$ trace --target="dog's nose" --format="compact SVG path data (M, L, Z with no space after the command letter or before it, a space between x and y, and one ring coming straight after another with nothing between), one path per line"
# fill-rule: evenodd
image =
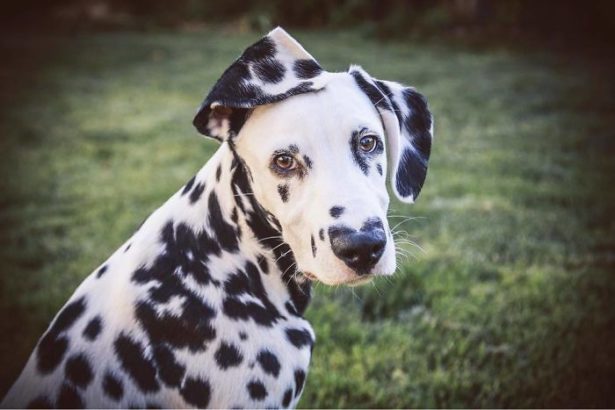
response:
M386 236L384 231L380 229L376 229L368 231L356 231L345 228L338 228L329 230L331 245L334 254L359 275L367 274L379 260L384 252L386 241Z

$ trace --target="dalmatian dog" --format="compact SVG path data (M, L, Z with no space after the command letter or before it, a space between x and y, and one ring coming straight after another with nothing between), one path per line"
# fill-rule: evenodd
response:
M83 281L43 335L18 379L2 402L3 407L63 408L160 407L264 408L295 407L302 392L316 335L304 317L313 280L329 284L358 284L395 271L395 245L386 218L389 199L385 182L388 170L394 194L404 203L414 202L425 180L432 136L432 119L424 97L408 86L375 79L356 65L343 73L326 72L306 50L280 27L250 47L225 71L205 99L193 120L198 132L221 141L218 151L192 179L151 215L125 244Z

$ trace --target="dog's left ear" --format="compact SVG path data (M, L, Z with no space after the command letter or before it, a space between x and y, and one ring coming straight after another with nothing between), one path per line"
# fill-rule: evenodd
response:
M433 131L433 121L425 97L412 88L394 82L377 80L373 78L358 66L351 66L349 72L354 78L358 86L368 96L379 112L384 125L389 151L392 188L398 198L402 201L408 203L414 203L425 181L430 153Z
M310 54L282 28L278 27L256 43L246 49L240 57L226 70L207 96L198 111L193 121L194 125L201 134L223 141L236 135L244 124L251 109L257 106L281 101L293 95L316 91L323 88L327 81L327 74Z

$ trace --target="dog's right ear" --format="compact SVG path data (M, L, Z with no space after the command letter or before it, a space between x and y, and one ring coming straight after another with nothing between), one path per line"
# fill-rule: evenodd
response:
M247 119L249 111L256 106L278 102L294 95L316 91L324 87L328 79L328 75L305 49L283 29L278 27L256 43L246 49L240 57L226 70L207 96L198 111L193 121L194 125L201 134L223 141L236 136Z

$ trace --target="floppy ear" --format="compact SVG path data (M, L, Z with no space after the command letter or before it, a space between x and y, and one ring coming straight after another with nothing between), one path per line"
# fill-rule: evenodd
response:
M398 198L402 201L408 203L414 203L425 181L431 148L433 129L433 121L425 97L412 88L394 82L377 80L372 77L359 67L351 65L349 72L354 78L358 85L368 96L379 112L384 125L389 151L390 167L392 188Z
M250 110L257 106L281 101L293 95L316 91L324 87L328 78L327 74L307 51L283 29L278 27L262 39L246 49L240 57L225 71L206 97L193 120L193 124L201 134L223 141L238 134L246 120Z

